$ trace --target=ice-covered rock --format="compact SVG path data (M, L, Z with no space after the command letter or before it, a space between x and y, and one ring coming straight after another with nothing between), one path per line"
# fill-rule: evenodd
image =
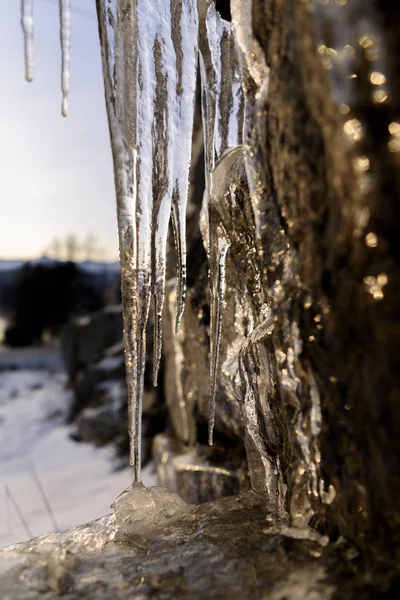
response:
M335 597L351 600L355 597L372 599L362 574L355 576L358 552L341 540L329 552L321 543L320 536L293 536L282 521L280 527L270 528L271 522L280 523L279 516L272 513L265 498L250 492L238 498L229 498L197 507L190 507L181 503L178 513L170 504L171 499L176 506L176 499L164 491L147 490L137 487L121 497L123 514L132 514L132 505L148 510L152 518L133 518L129 535L120 535L125 523L118 525L118 516L108 517L62 533L43 536L24 544L12 546L0 553L0 586L2 598L32 600L61 597L70 600L85 598L100 600L129 600L133 598L160 600L207 600L225 598L236 600L330 600ZM348 562L338 561L342 553Z
M167 526L172 524L178 519L191 510L190 505L183 501L178 494L162 487L154 487L148 488L139 482L135 482L118 496L113 503L113 507L117 526L123 535L140 535L145 537L153 531Z

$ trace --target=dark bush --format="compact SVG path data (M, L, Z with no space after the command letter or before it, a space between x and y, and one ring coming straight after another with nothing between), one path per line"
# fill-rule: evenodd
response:
M15 287L14 294L12 316L9 327L5 331L4 343L10 346L28 346L41 340L44 331L48 330L53 333L57 333L62 325L66 323L72 313L83 314L100 309L103 304L101 291L94 285L89 274L83 272L72 262L61 263L55 262L46 265L30 263L26 263L22 268Z

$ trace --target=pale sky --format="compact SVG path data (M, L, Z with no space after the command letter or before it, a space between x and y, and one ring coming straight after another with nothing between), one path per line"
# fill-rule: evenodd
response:
M30 84L24 78L23 40L20 22L20 0L0 0L1 17L0 24L0 259L38 257L54 237L63 238L73 231L80 239L92 232L106 250L108 259L115 259L117 255L117 239L112 164L104 99L97 25L94 0L72 0L72 7L85 10L85 14L71 14L71 59L69 115L66 119L61 116L61 99L60 82L61 62L59 33L58 0L35 0L35 80Z

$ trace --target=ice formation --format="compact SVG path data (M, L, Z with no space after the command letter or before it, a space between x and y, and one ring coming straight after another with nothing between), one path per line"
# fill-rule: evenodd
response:
M161 354L162 322L166 265L166 247L168 230L171 214L178 259L178 290L177 328L182 315L185 291L186 269L186 205L187 201L197 64L197 31L198 27L197 4L196 0L173 0L170 4L160 0L149 3L144 0L118 1L97 0L107 107L114 163L119 236L122 288L124 304L124 328L129 406L131 449L131 461L135 468L135 480L140 481L141 443L141 413L146 347L146 329L151 301L154 307L154 382L156 383Z
M141 483L134 483L120 494L113 503L113 507L117 526L123 534L128 536L137 534L145 536L154 530L172 523L190 511L190 506L173 491L160 487L155 487L147 488Z
M215 401L222 314L225 288L225 262L229 248L229 244L221 226L214 227L211 216L213 197L213 176L216 164L222 159L225 151L239 146L242 142L243 114L243 98L238 57L232 30L231 24L221 18L214 5L202 3L204 12L201 16L199 44L200 56L200 70L202 90L202 109L205 155L206 187L202 209L203 237L208 243L207 249L210 267L211 320L210 325L210 393L208 442L212 446L215 415Z
M69 82L70 74L69 76L70 53L70 0L59 0L60 20L60 36L62 59L61 86L62 94L62 114L64 117L68 115L68 104Z
M212 176L216 163L227 149L240 145L242 141L243 107L239 62L231 27L217 12L213 3L200 3L199 20L196 0L173 0L169 3L159 0L150 3L143 0L97 0L107 105L114 160L124 312L124 322L130 422L131 460L135 467L135 480L140 481L141 410L146 346L146 328L151 302L154 308L154 368L153 379L156 386L161 354L168 223L172 219L177 255L177 330L183 313L186 278L186 211L194 110L194 99L199 49L206 167L206 188L203 211L211 272L210 422L208 441L212 444L215 406L215 391L224 289L224 265L228 246L220 232L208 226L212 192Z
M34 76L34 0L21 0L21 26L23 31L24 43L25 78L28 82L32 81Z
M147 317L153 301L155 318L154 381L160 361L166 261L166 239L171 213L178 256L177 327L182 315L185 292L185 215L197 58L200 63L206 180L201 228L209 258L211 298L210 401L209 440L212 444L216 387L233 392L221 399L220 424L245 443L252 487L289 511L292 525L303 528L313 524L335 535L347 536L380 565L395 556L396 508L391 491L397 475L393 470L393 424L398 416L396 346L393 324L398 312L396 289L398 266L392 223L396 221L399 124L396 93L396 25L397 8L387 12L375 2L277 2L230 0L232 26L217 15L214 0L97 0L107 104L113 152L119 228L131 442L136 481L140 479L140 432ZM202 374L207 323L202 297L190 307L203 336L198 345L182 344L177 353L175 377L182 375L182 358L191 355L192 371ZM22 2L26 64L32 66L32 2ZM181 398L192 397L201 409L196 393L204 382L184 382ZM380 277L388 287L372 295L369 281ZM196 336L189 325L184 343ZM226 359L217 378L219 354ZM239 430L240 410L244 426Z

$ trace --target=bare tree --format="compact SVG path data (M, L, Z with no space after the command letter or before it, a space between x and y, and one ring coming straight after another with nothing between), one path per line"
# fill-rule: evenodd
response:
M63 257L63 245L60 239L58 238L54 238L49 245L44 251L43 254L49 257L61 260Z
M75 233L69 233L64 239L54 238L48 246L44 249L43 254L48 257L60 260L69 260L73 261L84 260L102 261L106 260L107 252L106 248L100 244L97 237L92 233L88 233L85 237L80 239Z
M96 260L97 255L98 251L98 242L96 237L92 233L88 233L82 245L82 258L89 260Z
M66 238L65 243L65 256L66 260L76 261L79 259L80 249L80 245L77 236L73 233L69 233Z

